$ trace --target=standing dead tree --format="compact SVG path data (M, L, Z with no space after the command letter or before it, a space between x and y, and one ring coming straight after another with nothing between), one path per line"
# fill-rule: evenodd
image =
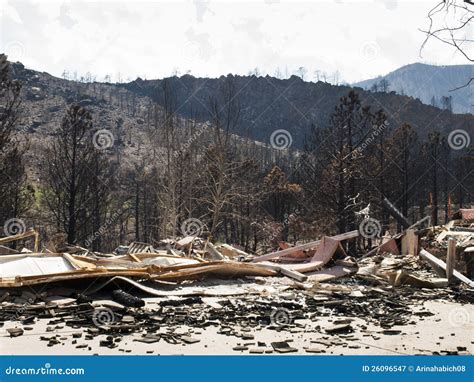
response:
M230 131L238 119L241 107L236 104L232 104L232 88L231 84L226 84L225 93L226 94L224 106L220 105L216 98L209 101L212 114L213 127L211 135L212 143L203 156L204 168L204 176L201 181L202 187L202 202L207 207L210 219L209 229L211 234L215 235L217 229L222 222L223 213L233 198L237 196L236 191L232 186L237 180L240 165L233 156Z
M104 201L95 199L100 196L99 192L101 167L106 163L96 157L101 155L100 150L94 147L93 140L92 118L90 113L81 106L73 105L67 111L57 131L54 141L46 148L44 161L45 177L44 201L54 218L57 230L67 233L67 241L72 244L89 234L88 227L92 218L94 227L100 226L98 209Z
M21 102L20 96L21 86L19 82L11 80L10 75L10 65L5 54L0 54L0 221L2 226L6 220L18 218L31 205L33 190L28 186L23 158L26 149L21 144L15 130L18 121ZM17 232L7 232L8 235Z
M360 193L361 187L364 183L361 179L362 175L362 164L364 160L361 149L364 140L371 130L372 116L368 107L362 105L357 93L352 91L346 96L342 97L331 118L331 122L327 127L316 132L312 138L314 148L311 155L314 159L314 169L324 181L315 191L307 190L317 194L315 200L325 208L329 215L337 216L336 225L339 233L356 229L356 221L354 213L361 207Z

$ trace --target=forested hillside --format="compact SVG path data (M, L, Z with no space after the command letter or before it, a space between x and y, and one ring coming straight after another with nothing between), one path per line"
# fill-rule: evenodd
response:
M4 230L36 226L47 241L59 234L69 242L97 250L111 250L121 243L134 240L152 243L166 237L182 236L194 232L239 245L249 252L272 247L281 239L294 241L356 229L364 216L376 219L376 235L397 227L382 208L382 198L388 198L412 221L431 215L434 224L444 222L455 208L473 203L472 115L456 115L410 98L389 93L376 93L323 83L307 83L296 77L284 81L273 78L228 76L217 79L199 79L189 76L152 81L138 80L128 84L98 83L86 78L81 83L26 69L20 64L9 65L3 54L1 60L0 127L1 171L0 188L1 202L0 215Z

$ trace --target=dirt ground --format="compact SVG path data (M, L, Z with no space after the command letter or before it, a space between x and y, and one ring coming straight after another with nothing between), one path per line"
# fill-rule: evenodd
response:
M207 355L276 354L271 345L272 342L285 341L298 350L288 354L359 355L472 354L474 349L474 305L435 301L426 301L423 306L435 315L427 317L413 316L413 322L408 325L395 326L385 334L381 328L369 324L362 318L352 319L351 324L354 329L353 333L339 334L326 334L324 328L344 318L338 316L336 321L330 317L322 317L317 320L296 320L291 328L274 329L264 328L258 330L246 329L245 338L218 334L218 327L194 328L183 326L176 328L176 332L186 333L200 342L188 344L171 344L162 340L150 344L133 341L141 336L141 332L122 336L115 348L100 346L100 341L106 339L107 335L97 335L87 341L84 330L80 338L73 338L73 333L79 333L82 329L72 329L61 324L53 331L46 332L48 319L42 319L31 325L31 330L26 330L22 336L11 338L5 330L15 326L15 322L6 322L0 329L0 354L5 355L89 355L93 354L106 355L132 354L137 355ZM50 337L59 333L59 345L47 346L48 342L40 339L41 335ZM157 304L153 299L147 299L147 305ZM168 330L161 327L162 332Z

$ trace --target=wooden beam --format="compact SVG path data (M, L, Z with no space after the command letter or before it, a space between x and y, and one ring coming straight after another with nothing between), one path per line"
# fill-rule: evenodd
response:
M299 245L289 248L283 250L277 251L264 255L256 257L251 262L257 262L264 261L276 258L293 253L298 251L303 250L311 249L316 247L320 244L321 240L316 240L318 241L313 241L308 243ZM357 230L351 231L347 233L336 235L329 238L339 241L348 240L356 238L359 236L359 232Z
M39 232L35 231L35 239L34 248L34 252L39 252Z
M418 237L416 234L414 229L406 229L405 234L402 238L401 244L402 250L402 255L410 255L414 256L418 254Z
M38 235L36 231L33 229L29 229L31 230L26 231L23 233L15 235L8 236L6 237L0 238L0 244L3 244L27 238L29 237ZM36 248L36 244L35 243L35 248ZM36 253L36 249L35 250Z
M308 277L297 271L293 270L287 268L282 265L270 264L271 263L267 263L263 264L258 264L258 266L265 267L263 268L274 270L288 277L296 280L300 282L302 282L306 281Z
M221 244L216 248L221 254L230 258L239 257L247 258L249 254L239 249L227 244Z
M129 253L128 256L135 262L136 262L140 263L141 261L135 254L131 253Z
M448 284L451 284L453 280L453 276L455 260L456 248L456 240L452 238L449 238L448 241L447 255L446 262L446 276L448 280Z
M436 257L424 249L421 249L420 253L420 257L424 259L433 267L438 267L445 271L446 271L446 263ZM455 270L453 270L453 277L468 285L473 288L474 288L474 281L471 280L459 272Z

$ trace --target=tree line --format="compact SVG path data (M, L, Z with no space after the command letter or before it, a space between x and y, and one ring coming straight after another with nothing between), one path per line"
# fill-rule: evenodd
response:
M313 128L302 150L277 147L252 141L232 134L240 120L241 111L238 93L230 76L223 84L218 96L209 100L210 120L206 123L180 118L177 94L166 79L157 90L162 93L163 105L150 103L143 115L147 144L139 149L139 155L131 158L122 139L122 127L119 120L111 131L95 125L91 112L82 106L70 104L64 112L62 121L39 155L40 179L34 183L27 175L25 156L29 143L21 140L15 130L21 111L21 84L10 79L6 57L0 56L0 220L4 222L19 219L40 229L46 241L60 233L65 241L99 251L110 251L120 244L135 240L154 244L165 238L196 234L239 245L248 251L274 247L279 240L296 241L358 229L361 221L368 217L377 221L380 227L378 234L398 228L382 205L386 197L412 222L429 215L434 225L447 222L455 208L467 206L472 202L472 150L454 148L449 138L434 130L424 141L408 123L391 126L385 112L363 104L356 92L350 91L334 108L331 119L325 126Z

